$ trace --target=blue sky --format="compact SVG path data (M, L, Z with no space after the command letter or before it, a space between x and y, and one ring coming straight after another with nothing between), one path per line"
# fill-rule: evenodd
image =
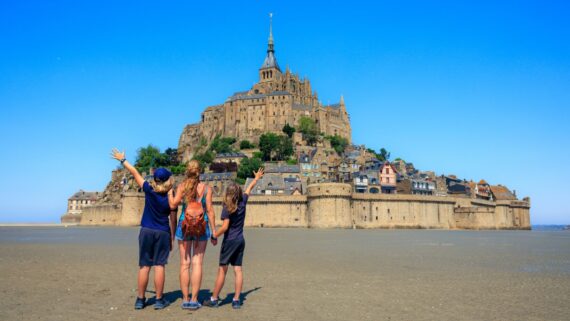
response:
M151 143L163 149L177 146L179 135L185 124L197 122L204 107L222 102L234 92L251 88L265 54L268 32L268 13L273 11L276 56L280 65L309 78L324 103L335 103L343 93L351 118L354 141L376 149L386 147L395 156L412 162L420 169L507 185L521 196L532 196L532 224L570 224L570 204L567 199L569 177L567 164L570 154L570 22L570 5L563 1L436 1L428 4L424 1L317 2L289 1L194 2L186 1L21 1L0 2L0 145L4 184L0 185L0 222L57 222L66 209L66 199L78 189L103 190L116 163L107 156L112 147L124 148L132 161L138 147Z

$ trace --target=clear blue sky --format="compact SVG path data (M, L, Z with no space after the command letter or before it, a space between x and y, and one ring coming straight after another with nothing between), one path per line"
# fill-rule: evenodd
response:
M376 149L386 147L393 155L412 162L420 169L503 184L532 199L532 224L559 223L570 224L569 185L570 133L570 6L567 1L438 1L428 4L424 1L321 2L293 1L199 1L20 1L0 2L0 140L3 183L0 187L0 222L56 222L66 209L66 199L78 189L103 190L116 163L107 156L112 147L124 148L132 161L138 147L152 143L163 149L177 146L179 135L185 124L197 121L204 107L223 102L232 92L249 89L258 77L257 71L264 58L268 33L268 12L274 12L275 55L283 69L288 64L293 71L308 76L323 102L337 102L343 93L351 117L354 141Z

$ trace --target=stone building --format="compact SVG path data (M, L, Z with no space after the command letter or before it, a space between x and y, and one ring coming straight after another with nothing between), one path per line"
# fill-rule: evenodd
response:
M380 173L380 179L381 189L382 193L389 194L397 194L396 184L397 186L397 177L398 173L396 169L390 162L386 161L381 168Z
M68 200L67 212L61 217L61 223L78 223L81 217L84 207L92 205L101 198L103 194L99 192L89 192L81 190L73 194Z
M235 163L239 165L240 164L242 159L246 158L248 157L244 154L240 152L231 152L229 153L221 153L217 154L214 160L214 162L230 163L231 162Z
M320 133L327 135L339 135L351 142L351 132L350 119L346 109L344 99L341 95L339 103L324 105L319 101L317 92L313 90L310 81L291 72L288 68L283 72L279 65L275 53L271 25L270 30L266 56L259 70L259 81L249 90L237 92L226 99L223 103L208 107L203 112L199 123L187 125L180 136L178 150L183 162L191 159L197 148L212 140L217 135L235 137L238 141L246 139L258 143L259 136L266 132L282 133L282 129L287 123L295 127L302 116L308 116L315 120Z

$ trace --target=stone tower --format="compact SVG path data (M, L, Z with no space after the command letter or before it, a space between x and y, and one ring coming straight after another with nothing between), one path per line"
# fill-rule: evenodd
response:
M272 14L270 14L270 25L268 42L267 53L266 57L259 71L259 83L266 83L281 79L281 70L278 64L275 56L274 43L272 31Z
M270 15L269 35L265 58L259 70L259 82L253 85L249 90L239 91L228 97L223 103L207 107L201 114L201 121L195 124L186 125L180 137L178 149L180 157L183 162L190 160L198 148L207 146L216 135L234 137L238 140L248 140L256 143L262 134L268 132L282 134L282 129L286 124L297 126L301 117L310 117L316 121L319 131L325 135L339 135L351 142L351 132L350 119L342 95L339 103L326 105L320 103L316 92L312 88L309 80L291 72L288 68L283 72L279 66L275 53L272 25L272 15Z

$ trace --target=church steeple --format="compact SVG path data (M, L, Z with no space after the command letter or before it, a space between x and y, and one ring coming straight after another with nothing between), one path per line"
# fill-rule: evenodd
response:
M260 81L266 81L274 79L279 74L281 74L281 71L274 54L275 53L274 48L274 41L272 31L272 13L270 13L270 23L268 43L267 50L267 54L265 59L260 69Z
M274 52L274 47L272 31L272 13L269 14L270 18L270 27L268 43L268 52Z

